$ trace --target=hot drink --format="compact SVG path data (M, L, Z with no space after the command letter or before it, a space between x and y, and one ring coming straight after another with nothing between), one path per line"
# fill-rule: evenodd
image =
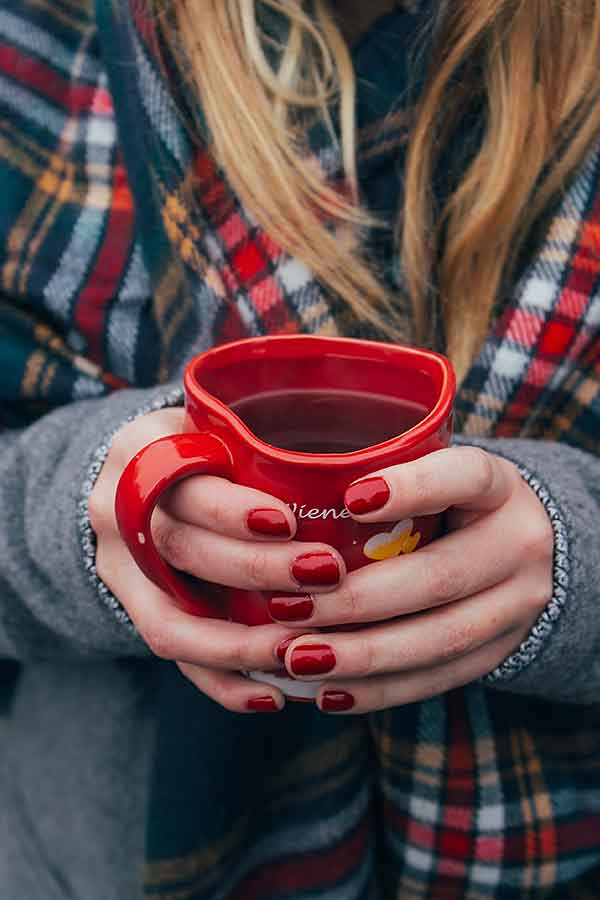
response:
M306 389L302 390L276 390L263 392L240 400L230 406L256 436L270 445L283 449L312 453L347 453L387 441L410 429L427 415L428 409L420 404L391 396L348 390Z

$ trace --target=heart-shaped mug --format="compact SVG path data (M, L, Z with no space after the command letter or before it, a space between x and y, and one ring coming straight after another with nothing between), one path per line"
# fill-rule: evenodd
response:
M349 571L393 555L415 551L437 536L442 518L437 514L394 523L369 525L356 522L344 506L344 494L350 483L379 469L412 460L450 445L455 381L450 362L440 354L407 346L333 337L288 335L249 339L219 346L190 361L184 374L185 414L183 433L165 437L143 448L124 470L117 489L115 507L119 530L141 570L192 615L223 618L251 625L272 622L267 606L268 594L206 585L169 566L159 555L150 528L152 513L162 494L181 478L207 474L216 475L278 497L290 506L299 523L295 540L324 542L339 550ZM277 671L249 673L251 678L277 685L288 697L314 699L320 683L303 683Z

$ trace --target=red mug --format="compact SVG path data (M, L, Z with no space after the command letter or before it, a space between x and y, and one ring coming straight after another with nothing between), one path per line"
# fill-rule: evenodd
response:
M183 477L206 474L219 476L277 497L289 505L299 522L295 540L325 542L340 551L349 572L376 560L411 552L432 540L441 528L440 514L388 523L358 524L344 506L345 489L354 481L384 467L412 460L450 445L455 382L451 363L441 354L406 346L334 337L287 335L248 339L218 346L190 361L184 374L185 408L184 433L164 437L143 448L125 468L116 491L115 509L121 535L144 575L177 599L182 608L194 615L229 619L250 625L269 623L268 593L244 591L206 584L173 569L160 556L153 541L150 525L153 510L162 493ZM288 697L314 699L320 684L295 681L283 672L251 672L249 677L278 686Z

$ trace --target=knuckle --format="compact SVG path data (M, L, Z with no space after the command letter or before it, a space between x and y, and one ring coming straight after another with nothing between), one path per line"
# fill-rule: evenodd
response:
M133 457L136 451L133 446L137 445L136 436L139 430L139 421L137 419L126 423L117 431L112 440L109 451L108 460L113 461L117 460L126 462Z
M441 561L430 567L427 582L427 598L431 606L440 606L462 597L464 592L464 576L455 565Z
M492 487L495 475L493 462L489 454L481 448L477 447L467 447L463 449L465 466L468 472L468 477L471 489L474 495L479 495L488 493Z
M413 482L413 488L415 500L418 506L426 505L430 498L434 496L438 493L437 484L438 479L436 467L427 462L422 465L415 468Z
M355 651L352 655L352 667L355 675L359 677L367 677L376 673L380 670L377 664L377 656L373 642L367 639L360 639Z
M355 621L361 621L364 610L364 604L360 594L350 580L345 585L343 589L338 596L341 601L340 605L341 607L340 611L344 621L350 622Z
M178 569L185 570L191 555L189 544L189 536L186 528L172 523L162 523L161 525L153 528L153 535L161 556L174 567Z
M169 628L163 623L158 623L144 629L143 637L152 653L158 658L166 660L173 660L176 658L172 635Z
M231 516L228 505L219 502L216 496L211 496L211 498L205 501L204 508L205 518L212 523L213 530L219 533L225 533L231 530Z
M385 678L378 682L376 680L371 687L372 692L368 704L368 708L372 711L383 710L394 704L390 696L389 683Z
M92 529L97 534L101 533L113 518L112 511L112 505L106 491L102 490L98 483L88 498L88 515Z
M184 479L170 488L164 495L162 503L163 508L176 518L187 519L191 508L197 510L200 516L198 521L218 533L226 532L231 518L228 505L220 502L217 494L212 490L206 490L202 484L205 476L194 476Z
M444 631L444 637L441 646L441 656L444 661L450 661L464 655L473 649L475 638L473 623L466 623L462 625L448 626Z
M224 668L233 671L243 670L252 666L250 649L249 648L250 641L248 635L244 634L231 638L222 651L222 657L221 661Z
M263 550L254 550L246 556L242 566L243 575L246 581L251 587L257 587L265 585L265 574L268 562L267 555Z
M550 560L552 557L554 544L554 536L551 522L545 511L539 510L542 514L537 516L534 524L529 524L524 534L522 542L522 548L527 559L540 560Z
M529 612L530 616L537 616L540 612L548 603L552 597L554 584L550 567L542 569L537 567L532 575L528 580L529 586L526 592L527 601L525 605L525 610Z

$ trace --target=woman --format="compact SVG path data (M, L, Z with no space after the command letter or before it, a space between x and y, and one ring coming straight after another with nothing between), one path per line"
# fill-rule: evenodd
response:
M0 179L3 186L1 316L4 427L0 453L0 643L6 700L2 734L0 877L10 899L134 897L145 854L145 893L163 897L492 898L594 896L600 865L598 538L599 295L598 178L600 12L593 0L381 3L280 0L176 0L171 3L9 0L0 11ZM417 342L448 352L459 376L456 447L349 487L345 500L352 515L369 522L447 509L448 533L424 552L367 567L316 586L314 566L298 570L298 555L336 551L294 542L294 517L280 500L212 478L190 478L173 491L155 521L156 540L167 561L206 581L287 592L304 587L297 600L272 603L273 625L253 629L186 616L136 569L118 535L111 506L118 477L136 449L182 424L180 374L190 356L226 339L295 330ZM278 689L243 679L238 670L276 668L280 659L296 677L327 679L314 707L288 707ZM358 635L321 627L358 622L368 626Z

